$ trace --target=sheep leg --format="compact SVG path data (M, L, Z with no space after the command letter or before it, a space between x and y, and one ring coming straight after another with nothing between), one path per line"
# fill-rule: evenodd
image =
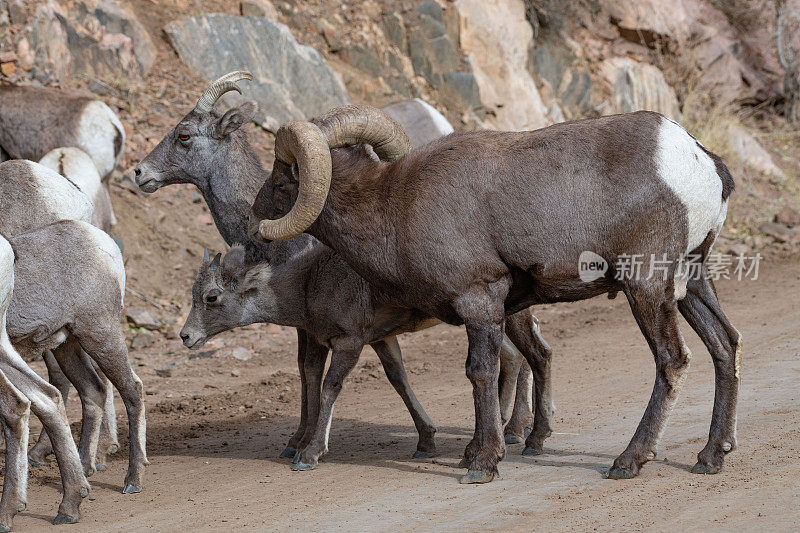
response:
M506 333L523 354L528 362L533 375L534 409L533 430L527 437L523 455L537 455L542 453L544 441L551 435L554 406L552 398L551 377L551 368L552 350L541 335L537 322L528 309L517 313L507 318L506 325ZM517 393L526 393L524 389Z
M534 426L534 418L533 411L535 406L533 399L534 385L533 374L527 362L524 360L519 369L515 382L515 392L511 417L504 427L504 437L506 444L513 444L522 443L526 437L530 435Z
M298 368L301 379L301 416L299 426L294 434L290 439L285 449L281 452L280 457L293 458L300 449L300 445L309 423L308 411L309 409L307 383L305 368L306 355L309 350L317 350L324 349L327 355L327 348L317 344L315 340L304 330L297 329L298 343ZM317 345L312 347L308 347L311 344Z
M316 430L320 409L320 399L322 379L329 350L326 346L313 342L308 342L303 370L305 377L305 386L307 401L307 421L305 427L305 433L298 443L297 450L291 462L296 463L300 460L301 451L311 442Z
M678 311L672 283L653 283L647 282L632 282L623 287L636 320L652 351L656 362L656 379L651 398L642 419L627 448L615 461L607 475L613 479L628 479L636 476L642 466L656 455L658 441L684 381L691 357L690 353L679 330L677 319Z
M472 385L475 411L475 430L473 438L464 451L464 461L469 463L467 474L460 479L460 483L488 483L499 475L496 464L505 456L505 451L498 393L499 355L504 333L505 320L503 303L507 294L510 282L504 278L483 287L478 287L456 300L453 307L465 324L468 340L468 356L466 362L466 374Z
M69 335L68 339L62 344L52 351L59 366L66 376L75 387L80 397L82 405L82 421L81 434L79 442L79 454L87 477L93 475L95 471L95 459L97 452L104 406L106 401L106 392L103 382L95 372L90 360L86 357L74 336Z
M107 454L112 454L118 451L120 446L118 439L118 431L116 413L114 402L114 389L111 382L94 363L93 368L103 383L106 396L100 430L99 442L95 459L95 466L98 471L104 471L107 458ZM89 359L88 355L83 352L85 359Z
M125 340L117 323L112 323L101 329L94 331L92 335L83 335L75 333L82 347L97 364L119 392L126 409L129 425L130 446L128 471L122 493L141 493L144 467L149 464L146 455L146 428L143 383L130 366ZM97 327L97 323L92 325L93 329ZM104 331L97 335L96 331Z
M358 360L363 344L349 346L342 343L334 346L330 366L324 380L319 403L320 407L313 436L310 442L300 453L298 462L291 468L296 471L309 470L316 468L320 457L327 453L329 436L335 402L342 388L345 379L355 366Z
M500 351L500 372L498 380L499 400L501 408L501 420L506 430L506 435L509 436L513 435L513 429L510 435L509 431L508 423L512 417L516 398L516 387L519 375L522 369L522 364L523 357L507 336L504 336ZM507 437L505 442L510 443Z
M0 371L0 415L6 445L5 452L5 472L3 482L2 500L0 498L0 532L11 531L13 518L17 513L25 509L27 501L28 462L26 456L29 432L30 401L12 384L4 374Z
M411 415L418 432L418 440L417 449L413 456L415 458L424 458L436 456L436 449L434 438L436 427L416 397L409 383L402 359L402 353L396 336L390 336L371 345L377 354L382 364L388 379L402 399Z
M698 461L691 471L695 473L711 474L716 473L722 468L725 455L737 447L736 425L737 421L736 411L740 378L741 336L727 318L721 308L711 280L705 279L691 279L687 285L687 293L684 299L677 304L680 312L704 343L712 357L715 369L715 398L708 443L698 455Z
M49 383L58 389L62 397L65 407L71 384L60 368L52 352L48 350L42 354L48 373L48 379ZM39 467L46 463L46 457L53 453L53 448L50 440L44 427L40 431L39 438L28 454L28 460L31 467Z
M31 401L31 410L41 421L53 443L54 451L61 475L63 491L63 497L54 524L76 523L80 517L79 508L83 498L88 495L90 487L83 470L75 443L73 439L61 396L57 389L38 376L25 362L7 340L3 338L0 353L0 368L17 387Z

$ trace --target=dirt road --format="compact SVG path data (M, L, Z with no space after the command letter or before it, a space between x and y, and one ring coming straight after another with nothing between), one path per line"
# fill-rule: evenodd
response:
M432 460L411 460L417 439L409 415L381 372L374 354L368 350L337 403L328 456L315 472L291 472L287 460L276 458L296 424L299 399L292 334L286 330L248 362L203 355L176 368L171 378L156 378L150 365L137 368L148 389L148 441L150 461L143 494L120 495L127 452L116 455L108 470L91 478L93 492L83 506L84 519L68 531L281 530L460 530L467 528L515 530L572 530L763 529L797 531L800 525L800 271L797 259L762 263L759 281L719 282L720 299L745 339L739 414L739 450L729 455L722 473L700 477L689 472L706 440L713 399L713 368L710 357L687 325L682 328L694 356L685 387L662 440L659 454L634 481L604 480L603 472L628 442L644 410L654 378L653 360L623 298L537 308L544 334L554 347L555 434L545 443L545 455L534 458L520 456L522 445L511 446L500 468L502 479L487 485L459 486L456 465L470 436L473 419L471 391L463 370L466 342L462 329L442 326L401 339L416 394L439 426L437 437L440 456ZM59 499L56 469L52 466L32 472L28 509L14 521L17 532L48 529ZM223 343L233 342L247 331L224 337ZM70 399L70 414L78 414L78 401Z

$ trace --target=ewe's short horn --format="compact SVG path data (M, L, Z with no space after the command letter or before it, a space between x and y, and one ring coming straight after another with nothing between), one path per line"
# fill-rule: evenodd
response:
M323 209L330 187L332 168L330 152L325 137L318 127L312 123L295 121L283 125L276 134L275 153L277 158L290 164L297 162L299 170L299 189L297 199L289 213L277 220L262 220L259 225L259 231L262 237L269 240L285 240L298 235L307 229L317 218Z
M376 108L364 105L349 105L336 108L325 114L312 120L324 134L330 148L335 148L363 143L371 145L380 159L384 161L393 161L407 154L412 148L409 138L401 125L387 114Z
M201 96L195 107L198 111L205 113L209 113L217 101L222 95L230 91L234 91L242 93L236 82L242 80L253 80L252 74L245 71L234 71L223 76L211 83Z

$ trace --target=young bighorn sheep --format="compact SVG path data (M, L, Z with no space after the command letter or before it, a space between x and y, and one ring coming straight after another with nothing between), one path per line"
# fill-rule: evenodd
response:
M15 268L16 280L12 302L8 312L8 333L15 347L24 355L34 356L48 350L52 351L61 368L78 390L84 404L84 415L80 444L83 467L80 471L93 472L99 437L101 417L106 395L102 382L87 361L63 355L86 352L119 391L128 415L130 439L129 465L122 493L141 492L144 467L148 464L145 448L145 415L142 382L130 366L125 339L120 326L125 286L125 273L121 254L116 244L106 233L85 222L65 220L10 238L17 257ZM58 456L58 440L49 426L48 432ZM61 413L60 394L56 391ZM58 464L65 472L61 459Z
M11 530L13 518L17 513L25 509L27 502L27 489L28 463L26 458L29 430L30 400L13 384L2 370L0 370L0 416L5 444L5 462L2 499L0 499L0 532L6 532ZM0 235L0 359L5 361L19 358L9 340L6 330L6 312L11 299L14 280L14 254L10 243Z
M641 112L559 124L533 132L486 131L454 134L409 152L409 142L400 125L379 110L364 106L345 106L310 122L289 122L277 132L273 172L256 199L252 232L267 240L286 239L305 231L332 247L363 277L398 303L453 324L465 324L469 343L467 374L473 385L476 416L475 436L464 452L470 469L461 482L489 482L497 473L497 464L504 454L496 381L505 316L533 304L579 300L622 290L656 359L657 377L648 408L627 449L615 460L608 477L632 478L656 452L658 441L684 379L690 356L677 325L679 311L704 341L715 363L716 394L708 444L699 454L693 472L716 473L722 466L725 454L736 448L736 418L741 336L724 315L704 263L723 224L734 182L724 163L676 123L656 113ZM595 252L610 265L604 276L586 282L579 277L579 256L585 251ZM322 453L323 434L317 433L300 458L305 463ZM682 265L689 254L700 255L703 274L691 277ZM645 275L628 275L620 265L634 257ZM516 324L506 320L505 331L511 340L520 340ZM368 158L360 143L370 144L383 161ZM331 385L322 393L323 401L336 395ZM534 353L522 350L536 372ZM535 444L532 433L525 444Z
M337 255L327 247L316 246L274 267L262 262L246 264L244 246L234 245L221 262L219 253L213 260L204 259L192 289L192 308L180 335L186 347L197 349L214 335L237 327L259 322L273 323L301 328L316 341L334 349L326 381L340 374L342 352L358 359L364 345L370 344L382 360L400 358L396 334L430 326L423 317L385 302ZM436 429L409 386L404 367L398 364L394 369L397 375L387 374L409 409L419 435L416 457L429 455L436 450L433 439ZM305 380L310 423L298 445L299 451L309 444L317 424L324 424L329 431L332 412L319 412L321 373L308 373ZM313 469L317 465L298 462L294 470ZM318 353L324 364L327 353Z
M25 86L0 86L0 161L7 159L19 159L38 160L51 150L68 145L81 149L91 157L100 175L106 180L119 163L122 156L125 139L125 130L115 113L104 103L89 97L68 94L56 89Z
M251 206L260 187L269 177L253 151L241 126L251 121L256 109L255 102L247 102L222 114L214 109L214 104L226 91L240 91L235 82L253 77L247 72L233 72L213 82L205 91L195 106L135 168L136 182L142 190L150 193L173 183L192 183L201 191L222 236L228 244L246 243L247 261L266 261L276 266L297 254L317 245L317 241L305 234L286 241L267 245L252 242L246 229ZM306 375L322 375L326 358L318 355L328 353L328 347L308 337L301 328L298 332L298 364L304 391ZM516 396L515 413L508 425L510 441L515 441L530 422L531 405L526 402L529 393ZM309 423L307 414L308 406L304 392L302 398L301 424L280 456L293 457ZM389 377L403 374L401 355L398 351L380 353L382 363ZM523 385L530 385L530 371L525 364L519 373ZM508 373L506 391L513 392L516 376ZM417 115L406 113L411 127L424 121ZM515 361L516 354L504 349L504 361ZM542 431L549 434L549 427L542 423ZM510 403L514 394L504 394ZM543 344L541 338L530 343ZM506 411L510 417L510 404Z
M101 177L91 157L81 149L72 147L61 147L49 152L41 159L39 163L57 172L79 187L90 199L94 207L94 213L90 223L108 233L116 223L116 219L108 190L103 186Z
M22 160L12 160L0 164L0 231L11 237L60 220L81 220L87 222L94 219L92 201L75 183L40 164ZM88 449L81 446L82 460L88 476L96 470L103 470L106 454L118 450L116 415L110 381L100 372L102 382L98 382L106 391L99 445L95 457L87 457ZM70 383L53 354L49 350L41 354L47 366L49 380L60 392L65 403L69 391ZM32 466L40 466L53 449L44 427L35 445L30 451L28 457ZM79 347L67 342L63 347L59 348L61 360L72 366L86 364L89 360ZM85 419L94 417L96 412L92 397L81 396ZM97 385L95 371L89 369L83 375L93 383L76 384L79 391L88 390ZM93 420L87 420L87 424L91 425Z

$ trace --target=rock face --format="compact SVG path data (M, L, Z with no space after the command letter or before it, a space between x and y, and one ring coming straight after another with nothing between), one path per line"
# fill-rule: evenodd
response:
M231 96L229 101L256 100L260 106L255 119L272 131L285 121L307 119L350 101L343 84L324 59L315 49L297 42L286 26L264 18L211 14L200 17L188 17L172 22L166 26L165 31L181 59L191 68L210 81L233 70L249 70L254 76L254 82L241 84L243 96Z
M510 130L534 129L548 125L554 122L538 91L534 78L527 69L528 58L533 46L533 30L525 15L525 3L521 0L458 0L455 4L459 16L460 44L470 63L478 86L481 101L488 113L486 124L497 129Z
M418 9L419 24L409 26L408 34L408 50L414 72L428 81L435 89L439 89L444 105L468 109L480 107L482 103L476 78L469 66L462 61L457 42L448 30L448 22L443 8L436 2L429 0L421 4ZM391 25L397 21L389 19L383 22L388 25L391 37L399 46L403 42L401 34Z
M383 106L381 109L401 124L408 135L413 147L419 147L445 135L453 133L454 128L441 113L426 102L418 98L416 99L399 101Z
M609 106L602 110L604 114L610 114L623 113L641 110L657 111L677 121L681 120L680 108L675 94L671 87L667 84L661 71L652 65L640 63L628 58L620 57L614 57L603 62L600 68L601 73L612 86L612 98Z
M717 99L727 102L740 98L764 93L767 89L764 79L748 64L747 57L752 51L743 46L737 31L720 11L705 0L630 0L623 2L612 0L602 0L602 5L609 13L622 38L654 49L658 48L675 53L684 70L690 70L696 79L696 90L708 93Z
M147 32L131 11L110 0L81 0L67 11L56 0L48 0L37 7L30 22L24 27L17 42L18 53L23 64L36 64L40 77L53 77L57 79L83 74L96 76L121 75L139 77L149 72L157 53Z

